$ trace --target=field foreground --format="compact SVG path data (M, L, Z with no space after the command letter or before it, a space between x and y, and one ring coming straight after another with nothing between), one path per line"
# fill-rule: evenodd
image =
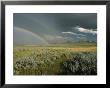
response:
M50 46L18 46L14 47L14 57L13 61L14 67L14 75L96 75L97 73L97 58L96 45L92 44L82 44L84 45L80 45L74 46L70 45L66 46L64 45L58 46L60 45Z

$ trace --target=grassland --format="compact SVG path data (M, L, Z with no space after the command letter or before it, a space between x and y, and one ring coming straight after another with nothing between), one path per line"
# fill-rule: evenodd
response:
M26 45L18 46L14 47L13 66L14 71L14 75L96 75L97 73L97 54L96 43L87 43L83 42L85 43L81 43L65 44L53 44L44 46L36 45Z

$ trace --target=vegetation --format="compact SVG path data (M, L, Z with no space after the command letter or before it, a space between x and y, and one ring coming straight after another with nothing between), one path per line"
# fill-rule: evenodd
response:
M78 44L58 44L46 46L18 46L14 47L14 61L13 59L14 64L13 69L14 67L14 75L96 75L97 73L97 64L96 44L88 43L90 44L85 43L81 44L81 42L78 46Z
M97 70L96 67L97 69L96 63L97 65L96 54L97 53L91 53L93 52L89 53L91 52L87 52L85 53L78 53L74 54L73 58L70 60L66 60L68 61L63 62L62 66L61 64L63 70L62 73L62 74L69 75L96 75L97 74Z

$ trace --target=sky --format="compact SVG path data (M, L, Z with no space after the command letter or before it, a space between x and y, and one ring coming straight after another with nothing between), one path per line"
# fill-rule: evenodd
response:
M67 43L83 41L97 41L97 14L95 13L14 13L13 18L13 32L14 44L30 44L28 45L33 44L31 45L38 44L44 44Z

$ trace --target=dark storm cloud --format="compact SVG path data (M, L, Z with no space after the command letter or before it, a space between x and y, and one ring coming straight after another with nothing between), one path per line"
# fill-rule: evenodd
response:
M91 13L93 14L89 13L84 14L86 13L80 13L82 14L78 13L74 14L76 13L72 14L62 14L64 15L60 14L59 14L57 22L57 25L58 23L61 28L62 29L66 31L67 30L71 27L74 26L72 27L76 26L79 26L90 29L90 28L95 29L97 28L97 14Z
M15 13L14 16L14 27L16 27L26 29L26 30L38 35L41 37L42 37L47 41L52 41L52 42L56 40L60 41L63 40L63 42L68 40L71 41L83 39L85 40L85 39L89 40L93 39L91 40L96 40L97 30L97 14L95 13ZM15 36L14 35L16 41L16 34ZM24 35L25 37L25 33L24 31ZM17 40L19 40L18 37ZM81 36L82 35L84 36Z
M35 32L36 31L38 32L39 30L41 31L47 32L46 31L51 31L49 29L53 30L57 30L66 31L71 30L72 27L79 26L90 29L96 29L97 27L97 14L95 13L72 13L74 14L70 13L57 13L51 14L53 13L48 14L47 12L47 14L45 13L41 14L43 13L39 14L41 13L34 14L30 13L30 14L25 13L23 14L14 14L14 25L17 26L26 27L31 30ZM45 30L42 29L46 29L47 30L45 31ZM35 30L36 28L37 30Z

